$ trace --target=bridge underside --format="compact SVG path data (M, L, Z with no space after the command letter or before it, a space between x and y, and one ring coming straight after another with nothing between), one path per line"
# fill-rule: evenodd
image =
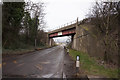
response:
M52 45L52 41L51 43L52 38L60 37L67 36L71 36L71 43L73 43L72 46L74 44L75 40L74 39L76 32L76 27L77 23L75 23L70 25L69 25L56 30L52 31L48 33L48 42L51 47ZM78 21L77 20L77 22L78 22Z
M70 29L69 29L57 32L49 34L49 38L61 37L66 36L74 35L76 32L76 28L75 27Z
M74 36L76 34L74 33L70 33L72 34L61 35L50 37L48 38L54 38L67 36Z
M52 38L60 37L67 36L71 36L71 43L75 42L74 41L74 36L76 33L76 27L72 28L65 30L53 33L49 34L48 33L49 40L48 44L49 42L49 46L52 46Z

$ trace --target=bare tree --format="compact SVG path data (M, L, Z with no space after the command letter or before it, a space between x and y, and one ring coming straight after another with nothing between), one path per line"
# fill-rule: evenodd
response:
M31 18L35 20L35 23L34 23L35 25L34 25L34 28L35 30L34 29L35 37L34 38L35 39L35 47L36 47L36 42L37 42L38 32L40 33L40 31L39 30L42 30L45 27L45 21L44 20L45 13L44 13L44 3L40 2L39 3L34 3L31 1L26 2L26 6L25 6L25 12L30 13ZM27 31L28 32L28 31ZM41 32L42 32L42 31ZM41 33L42 34L42 33Z
M44 18L45 14L44 11L44 7L45 7L43 2L35 3L34 3L31 1L27 2L26 3L25 11L30 13L32 18L38 17L37 18L40 20L36 23L39 25L38 29L42 29L46 26L44 26L45 24Z
M110 30L111 27L117 23L114 23L117 22L118 18L117 20L118 14L118 8L117 10L118 6L118 2L96 2L95 6L93 6L92 12L90 16L88 17L91 17L95 19L94 23L101 31L102 32L106 33L107 30ZM116 21L114 22L112 22L114 20Z
M91 15L88 16L91 18L91 23L95 25L96 27L94 28L99 29L97 30L101 33L99 34L105 35L104 39L105 51L105 60L108 61L108 57L110 59L108 54L111 46L112 40L113 39L111 35L111 37L108 36L112 33L112 31L116 30L119 25L118 22L119 24L118 16L119 18L119 12L118 12L119 10L118 5L119 7L119 2L104 2L100 1L102 2L96 2L92 9L92 11Z

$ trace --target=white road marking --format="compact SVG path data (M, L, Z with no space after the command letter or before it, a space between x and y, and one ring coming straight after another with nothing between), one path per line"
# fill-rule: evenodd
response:
M54 74L45 74L47 75L43 75L42 78L49 78Z
M63 71L63 78L66 80L67 80L66 77L65 73Z

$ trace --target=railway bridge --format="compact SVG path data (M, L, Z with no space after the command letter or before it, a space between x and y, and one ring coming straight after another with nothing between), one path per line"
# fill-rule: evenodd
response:
M64 27L54 30L50 32L48 32L48 43L50 47L52 44L52 38L59 37L67 36L71 36L71 38L72 46L76 46L76 40L74 39L77 33L77 30L76 32L78 25L78 17L77 20L74 21L68 24L68 23L64 25Z

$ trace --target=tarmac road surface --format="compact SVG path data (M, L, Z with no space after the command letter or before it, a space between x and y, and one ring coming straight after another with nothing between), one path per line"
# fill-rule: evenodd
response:
M53 47L48 49L37 51L35 52L22 55L20 55L13 57L9 57L8 59L4 59L2 63L3 63L2 68L2 72L3 78L10 77L22 77L37 78L62 78L63 76L63 65L65 64L63 64L65 52L64 54L64 48L61 46L55 46L57 47Z

